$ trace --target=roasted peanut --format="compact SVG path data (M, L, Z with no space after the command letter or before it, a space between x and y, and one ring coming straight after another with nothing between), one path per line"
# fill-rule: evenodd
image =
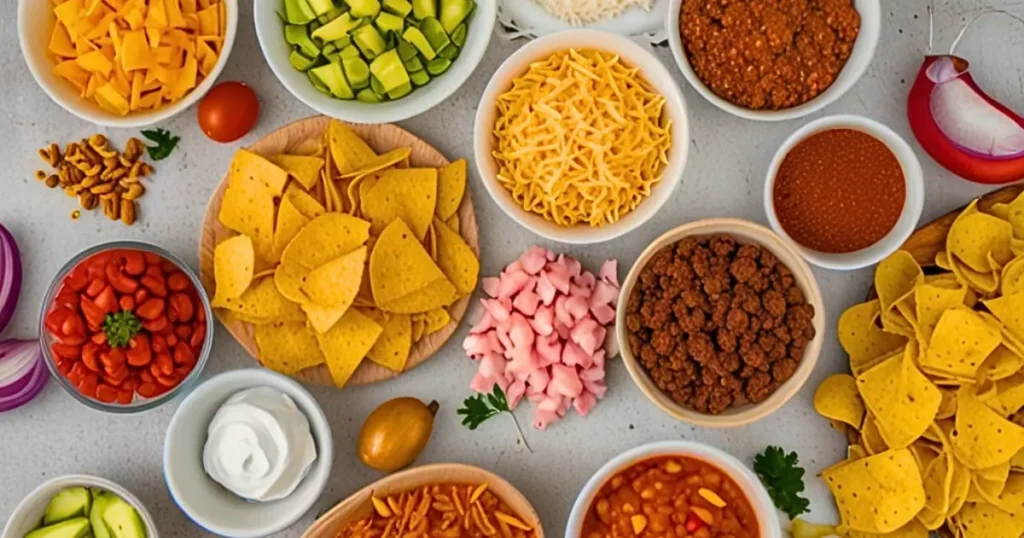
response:
M145 192L145 188L141 184L137 183L133 183L128 186L126 192L123 194L123 198L127 200L134 200L140 197Z
M49 188L54 188L58 186L59 182L59 178L56 174L52 174L45 179L45 185Z
M134 201L129 199L122 199L120 205L121 213L120 218L123 223L130 226L136 221L136 206Z

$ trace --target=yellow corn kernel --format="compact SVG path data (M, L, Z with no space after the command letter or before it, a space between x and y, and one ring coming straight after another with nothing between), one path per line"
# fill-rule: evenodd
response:
M727 504L717 493L709 489L705 488L699 488L698 493L701 497L714 506L718 508L724 508Z
M671 474L676 474L682 471L682 466L678 462L674 461L668 461L665 466L665 471Z
M653 498L654 496L654 490L653 490L649 488L646 488L641 491L640 495L642 499L648 500Z
M692 506L690 509L694 514L708 525L713 525L715 520L713 514L709 510L696 506Z
M648 521L646 517L642 515L633 515L630 519L633 531L635 535L639 535L647 527Z
M385 502L375 496L372 496L371 499L374 507L379 516L383 518L390 518L393 514L391 510Z
M630 503L625 503L622 507L622 512L627 515L636 513L636 508Z

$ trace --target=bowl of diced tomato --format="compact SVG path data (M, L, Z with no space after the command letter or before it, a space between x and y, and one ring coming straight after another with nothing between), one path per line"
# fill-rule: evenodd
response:
M94 246L73 257L60 271L47 291L40 319L40 339L50 372L74 398L91 408L114 413L136 413L154 408L182 392L197 379L211 352L214 327L209 300L198 278L188 266L168 252L149 244L131 241L117 241Z

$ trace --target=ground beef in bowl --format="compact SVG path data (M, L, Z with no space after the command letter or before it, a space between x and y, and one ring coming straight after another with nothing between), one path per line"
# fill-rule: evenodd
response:
M679 404L702 413L718 414L733 406L761 402L794 374L815 331L812 322L815 312L796 283L791 271L769 250L758 245L741 243L726 234L685 238L658 251L642 269L627 303L626 326L630 351L657 387Z

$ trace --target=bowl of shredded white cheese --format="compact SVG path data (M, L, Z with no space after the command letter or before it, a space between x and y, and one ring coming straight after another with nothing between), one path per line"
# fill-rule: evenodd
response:
M664 20L669 0L499 0L499 21L511 35L540 36L572 28L584 28L607 31L629 36L646 36L653 41L663 40Z

